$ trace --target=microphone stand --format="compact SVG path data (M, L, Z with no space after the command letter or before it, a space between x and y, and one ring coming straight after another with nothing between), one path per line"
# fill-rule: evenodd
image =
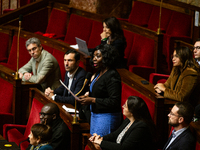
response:
M159 26L157 30L157 34L160 35L162 33L161 30L160 25L161 27L161 20L162 6L163 0L161 0L160 7L159 21Z
M18 71L19 67L19 40L21 28L21 20L20 18L19 23L18 35L17 39L18 37L17 42L17 68L15 76L16 81L18 78L19 80L19 75Z
M77 100L75 98L75 116L73 118L72 124L79 124L79 122L77 122L77 118L76 114L77 108ZM82 89L76 94L74 95L78 96L78 94L80 94L84 88L88 80L89 79L85 79Z

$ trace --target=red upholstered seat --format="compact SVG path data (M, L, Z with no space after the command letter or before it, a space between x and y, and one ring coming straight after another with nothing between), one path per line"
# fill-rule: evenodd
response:
M153 120L154 116L155 108L155 103L151 100L146 97L131 87L123 83L122 84L122 92L121 97L122 95L121 100L121 106L123 106L123 105L126 101L129 96L136 96L140 97L145 101L147 105L152 118ZM124 117L125 119L125 116Z
M197 141L196 143L196 147L195 150L200 150L200 145Z
M130 54L133 42L134 38L134 33L126 30L123 30L125 38L126 38L127 46L124 52L124 58L128 59Z
M160 8L156 6L154 6L152 11L151 14L150 18L148 22L148 28L152 30L157 31L157 30L159 26L159 20L160 12ZM162 11L161 19L161 23L160 27L163 32L166 32L168 26L170 21L170 19L172 15L172 10L167 9L163 8L162 7L161 13Z
M41 110L43 106L43 104L37 100L35 99L33 99L31 110L28 121L27 125L20 125L8 124L4 124L3 129L3 135L6 140L7 138L9 142L15 142L18 146L20 142L28 138L29 133L30 135L30 130L33 124L38 123L40 122L39 113ZM28 148L26 147L22 147L22 146L26 146L28 144L22 144L21 147L19 148L24 149Z
M81 39L86 41L88 43L90 35L92 28L93 21L90 19L73 14L71 14L70 19L68 26L67 32L64 40L65 42L71 45L75 45L76 43L75 37L77 37Z
M53 54L53 55L57 60L60 67L61 74L62 80L63 81L64 81L65 75L66 69L65 71L64 62L64 55L65 53L61 51L54 49Z
M0 80L0 85L1 83L0 90L0 118L1 122L0 120L0 133L2 136L3 132L3 125L6 123L13 123L12 105L13 97L13 85L5 80L4 81L1 77Z
M153 7L154 6L146 3L145 3L137 1L134 1L134 4L132 8L131 12L129 16L128 22L141 26L147 26L149 20Z
M128 59L128 66L133 65L138 65L149 66L153 66L154 52L154 40L147 38L138 34L135 34L134 37L134 39L132 47L129 58Z
M94 48L99 45L100 45L101 41L100 33L101 34L103 30L103 27L102 22L93 21L92 29L91 32L90 37L88 43L88 48Z
M3 33L0 32L0 46L1 44L0 52L1 50L0 57L0 62L7 62L8 58L8 50L9 38L9 34Z
M173 54L174 48L174 41L177 40L185 41L186 42L191 43L191 39L190 37L191 31L191 27L192 17L189 15L177 12L174 11L170 20L170 22L167 29L166 34L164 34L163 45L163 54L165 55L167 63L168 63L168 71L171 72L172 65L170 56Z
M16 70L17 68L17 36L14 36L13 39L11 48L8 60L9 61L5 64L2 64L9 68L13 70ZM19 68L26 64L30 59L31 57L28 52L25 46L25 43L27 39L21 38L20 36L19 40L19 44L20 42L19 47Z
M191 25L192 17L189 15L188 15L174 11L170 20L170 22L166 32L166 34L176 36L186 36L190 37L191 31Z
M42 46L44 50L48 51L49 53L53 54L53 52L54 48L51 47L43 44Z
M132 48L128 58L127 64L129 68L129 72L130 71L148 80L150 73L154 72L153 64L154 60L154 40L150 39L140 35L136 34L135 33L134 38ZM145 74L144 71L145 73L145 68L147 69ZM134 67L135 69L134 71Z
M160 74L156 73L151 73L149 77L149 82L155 85L155 84L160 83L164 83L169 77L169 75Z
M38 34L46 36L51 38L60 39L64 40L64 39L66 32L67 16L68 18L67 12L66 12L56 9L53 8L51 12L51 13L48 24L45 34L40 32L36 32L36 34ZM49 35L53 35L52 37Z

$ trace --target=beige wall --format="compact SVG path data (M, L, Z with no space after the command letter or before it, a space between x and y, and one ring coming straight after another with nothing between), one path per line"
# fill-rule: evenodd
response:
M200 0L176 0L182 2L193 5L200 7Z
M89 12L96 13L97 4L97 0L70 0L70 5L75 8L87 11Z

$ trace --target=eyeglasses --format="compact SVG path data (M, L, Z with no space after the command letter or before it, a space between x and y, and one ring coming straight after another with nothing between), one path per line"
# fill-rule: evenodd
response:
M200 46L195 46L197 47L193 47L193 51L194 50L197 49L195 50L200 50Z
M172 112L171 113L171 110L169 114L173 116L180 117L182 116L176 115Z
M27 49L29 53L30 52L32 51L30 50L34 51L39 47L34 47L31 49Z
M48 113L39 112L39 115L43 117L47 115L52 115L54 114Z
M171 55L171 59L173 59L175 56L175 58L179 58L179 57L176 53L175 55Z

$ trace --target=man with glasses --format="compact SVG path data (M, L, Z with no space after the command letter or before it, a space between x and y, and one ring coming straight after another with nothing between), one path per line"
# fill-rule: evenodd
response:
M195 144L196 142L194 137L189 128L189 125L192 120L194 112L194 108L188 103L184 102L179 102L175 104L168 115L169 121L168 119L168 124L175 128L173 130L171 135L164 147L163 150L195 150Z
M60 69L57 61L50 53L43 49L43 48L39 39L34 37L32 37L26 41L26 47L28 51L28 52L31 56L32 57L29 62L19 69L19 77L23 80L21 81L26 81L40 84L42 86L39 88L42 92L43 91L48 87L52 87L50 88L54 89L60 86L59 78L60 79L61 78Z
M194 49L193 50L195 59L198 63L200 66L200 38L198 38L195 43L194 45Z
M69 150L70 148L70 132L67 126L61 118L59 114L60 114L60 111L58 107L55 103L49 103L45 105L44 105L42 109L41 108L40 117L40 123L47 125L49 125L52 129L52 133L53 131L51 143L50 145L53 147L54 150Z

